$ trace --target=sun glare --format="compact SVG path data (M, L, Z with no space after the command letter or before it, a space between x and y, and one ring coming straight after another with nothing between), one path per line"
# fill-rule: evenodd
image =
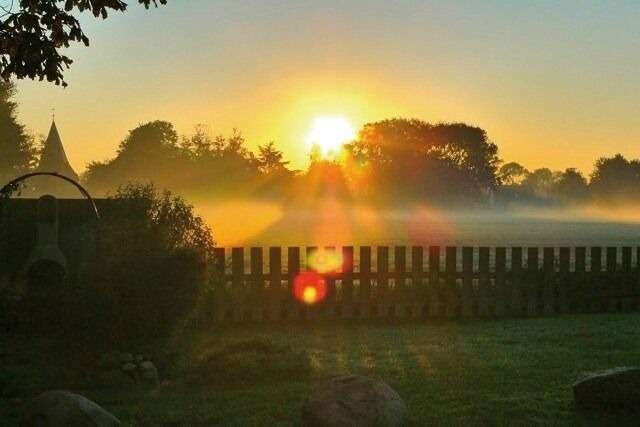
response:
M344 144L356 139L356 133L353 128L344 117L319 117L314 120L312 127L307 136L307 143L310 150L317 146L323 158L329 158L336 155L340 150Z

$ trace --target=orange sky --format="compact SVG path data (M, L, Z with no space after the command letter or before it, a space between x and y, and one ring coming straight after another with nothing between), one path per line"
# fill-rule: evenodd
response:
M500 156L507 161L516 160L531 168L546 166L554 168L577 167L589 173L596 157L618 153L639 158L640 102L640 9L633 2L561 4L543 1L528 5L504 1L470 2L376 1L332 2L320 1L170 1L169 6L147 12L132 4L130 11L104 21L81 18L92 45L69 50L76 62L66 76L69 86L65 90L43 82L19 81L20 120L33 132L47 134L52 107L72 165L81 172L89 161L110 158L128 131L140 123L160 119L172 121L180 133L189 133L197 123L208 125L212 133L229 133L234 126L244 133L251 148L274 140L294 168L304 168L308 157L305 136L317 115L344 116L357 128L364 123L394 116L414 117L429 121L460 121L483 127L500 149Z

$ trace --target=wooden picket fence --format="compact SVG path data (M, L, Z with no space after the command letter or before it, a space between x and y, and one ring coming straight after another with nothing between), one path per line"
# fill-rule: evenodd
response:
M607 311L631 311L640 309L640 248L594 247L557 248L485 247L375 247L361 247L323 248L269 248L251 247L247 254L244 248L216 248L215 270L217 278L213 298L213 317L219 322L331 319L400 319L540 316L567 313ZM328 292L323 301L312 305L303 304L294 297L292 288L296 277L303 271L312 269L310 260L321 252L324 257L332 255L340 259L340 268L324 273Z

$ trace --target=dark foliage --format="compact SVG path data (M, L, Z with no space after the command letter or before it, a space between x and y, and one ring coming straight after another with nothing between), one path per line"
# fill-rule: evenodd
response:
M118 191L112 198L116 202L109 211L104 212L101 221L97 251L98 262L88 267L85 286L84 305L92 309L85 323L101 330L102 338L108 341L148 340L166 335L194 308L200 295L207 290L207 264L211 256L214 243L209 229L200 218L193 213L193 207L180 198L173 196L168 192L158 193L152 185L129 184Z
M0 186L4 185L9 180L19 175L28 171L34 164L36 158L37 150L32 137L26 132L23 125L19 123L16 116L17 112L17 105L12 99L15 94L15 85L10 82L0 81Z
M84 33L74 13L89 11L96 17L107 18L110 11L126 11L127 3L121 0L16 0L18 10L13 10L13 1L4 10L0 24L0 74L6 81L12 77L45 80L66 86L63 75L64 69L69 67L73 61L60 51L67 48L73 43L82 43L88 47L89 39ZM166 4L167 0L137 0L148 9L150 5Z
M349 147L352 165L359 175L355 182L363 180L377 192L395 197L407 197L435 201L470 201L477 200L489 190L497 185L498 181L496 173L499 160L497 156L497 146L489 141L484 130L461 123L445 124L432 124L414 119L402 119L396 118L368 124L361 130L358 139Z
M628 202L635 201L640 201L640 160L628 160L620 154L617 154L610 158L601 158L597 160L591 178L590 185L595 196L599 199L607 201L616 200L624 200Z
M137 127L121 142L116 158L103 162L94 162L89 165L84 179L90 189L96 194L105 193L128 181L134 180L152 181L158 185L180 193L195 196L203 195L246 196L258 195L262 196L283 191L290 183L293 173L286 168L287 162L283 160L283 154L271 143L259 147L258 158L247 149L245 140L241 133L235 130L227 137L220 135L212 137L201 126L197 126L194 135L178 137L171 123L163 121L154 121Z

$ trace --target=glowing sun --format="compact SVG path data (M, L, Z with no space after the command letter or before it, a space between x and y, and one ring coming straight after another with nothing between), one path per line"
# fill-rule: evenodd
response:
M344 144L353 141L356 137L356 133L353 128L344 117L319 117L314 120L312 127L307 135L307 143L310 149L318 148L322 157L327 158L336 155L340 150Z

